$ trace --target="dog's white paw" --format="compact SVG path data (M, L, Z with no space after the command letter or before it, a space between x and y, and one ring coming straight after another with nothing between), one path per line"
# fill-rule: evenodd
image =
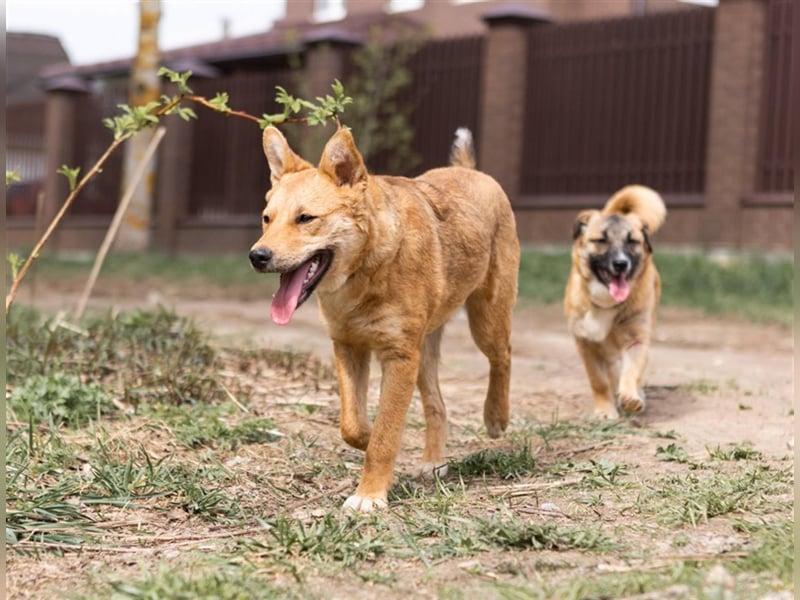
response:
M612 404L611 406L597 407L594 410L594 416L599 419L614 420L620 418L617 410Z
M385 498L373 498L356 495L348 497L343 506L343 510L364 513L368 513L387 508L388 504Z
M447 474L448 468L447 463L440 463L424 462L419 465L418 472L418 476L424 479L429 479L442 478Z

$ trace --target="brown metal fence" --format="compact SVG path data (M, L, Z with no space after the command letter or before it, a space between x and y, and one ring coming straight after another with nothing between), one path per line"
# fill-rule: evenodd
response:
M521 190L523 196L553 196L607 193L629 182L640 182L672 194L701 194L704 188L708 99L714 12L709 9L579 24L535 26L529 34L527 97Z
M188 204L189 215L208 221L220 221L230 215L257 215L263 207L264 195L269 187L269 172L261 147L261 132L256 124L248 120L227 116L197 107L199 118L194 123L192 147L186 150L192 153L190 193ZM210 98L223 91L229 92L231 108L258 116L279 111L274 101L277 84L291 90L291 71L283 67L262 70L239 72L211 80L192 81L192 89L196 94Z
M790 91L792 47L793 4L792 0L769 0L767 7L767 19L764 70L764 85L762 99L757 179L757 192L790 192L793 188L792 149L792 119L796 118L797 98L792 104Z
M459 127L468 127L477 138L480 119L479 113L483 39L480 35L428 41L409 60L406 66L410 73L411 82L394 101L408 113L410 130L414 132L411 148L415 160L412 164L398 167L387 152L379 152L369 158L367 165L371 172L383 174L414 176L432 168L444 166L447 162L455 130ZM348 69L348 76L355 75L355 68L351 60Z
M44 118L45 106L44 101L32 101L11 105L6 108L6 169L15 173L19 179L6 188L6 216L35 216L39 191L42 189L46 171L46 160L44 134Z
M444 166L447 162L455 130L459 127L468 127L477 138L480 119L479 110L483 40L480 36L440 40L426 44L411 60L409 66L413 78L409 98L413 108L411 123L415 136L413 146L421 161L415 173L420 173L431 168Z
M81 175L87 173L112 143L113 137L111 130L103 125L103 119L119 114L118 104L127 103L126 92L122 89L111 89L101 93L84 94L77 99L73 154L75 160L73 165L81 168ZM70 216L106 216L113 215L119 200L122 175L123 156L126 149L124 143L105 163L101 172L90 181L70 209Z
M524 135L520 189L509 191L524 207L569 205L571 197L602 196L631 181L651 185L668 195L668 201L701 203L704 195L714 9L695 9L651 16L569 24L535 25L529 29L524 119L519 125ZM193 122L189 147L188 199L158 198L157 203L181 202L180 216L217 224L236 224L259 214L270 177L260 146L260 131L254 123L195 107L200 118ZM414 133L413 149L421 160L413 169L390 173L413 175L446 163L455 128L466 125L474 132L479 147L484 37L477 36L427 42L409 62L413 82L400 100L411 109L410 126ZM766 0L767 18L762 100L758 136L757 191L765 194L789 192L793 186L791 121L796 118L790 99L792 1ZM191 81L195 93L212 98L218 91L228 91L232 107L256 115L277 110L274 100L276 84L295 91L297 84L284 59L256 59L219 78ZM112 84L103 91L76 98L73 163L85 173L107 148L112 136L101 120L118 112L117 103L127 102L124 87ZM70 211L71 215L109 217L119 201L123 148L108 161L101 174L90 183ZM21 111L19 119L8 118L9 138L25 130ZM376 156L369 169L375 173L389 173L384 157Z

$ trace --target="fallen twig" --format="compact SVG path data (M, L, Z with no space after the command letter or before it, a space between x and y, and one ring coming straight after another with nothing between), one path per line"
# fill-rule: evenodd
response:
M105 258L115 238L136 189L145 172L147 164L150 160L164 136L167 130L162 126L157 129L145 152L143 157L133 175L129 186L121 199L105 237L100 248L88 280L77 306L75 313L76 321L83 316L89 297L94 286Z

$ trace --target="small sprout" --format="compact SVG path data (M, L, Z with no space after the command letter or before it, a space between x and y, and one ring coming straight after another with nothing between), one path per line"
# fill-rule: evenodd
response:
M209 105L213 107L216 110L223 113L227 113L231 112L231 108L228 106L229 96L226 92L221 92L216 95L213 99L209 100Z
M77 185L77 179L80 172L80 167L70 168L65 164L60 167L57 171L58 174L61 174L67 177L69 183L70 191L74 191Z
M344 112L346 105L352 103L352 98L344 95L343 85L337 79L332 85L333 95L320 96L316 98L316 104L307 100L290 95L283 86L276 86L277 93L275 102L283 107L283 113L273 114L264 114L258 123L263 129L267 126L286 122L294 115L300 114L303 110L307 111L306 116L294 120L304 121L310 126L326 124L328 119L336 118Z
M7 260L11 270L12 279L16 279L20 269L24 263L24 259L19 255L15 253L11 253L7 255Z
M179 73L165 67L161 67L158 72L158 76L165 76L173 83L177 85L180 94L185 95L191 94L194 92L188 87L187 82L192 74L191 69L183 73Z

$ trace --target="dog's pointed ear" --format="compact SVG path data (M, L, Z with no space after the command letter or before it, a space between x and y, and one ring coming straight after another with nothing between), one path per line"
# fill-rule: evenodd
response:
M274 186L281 177L285 174L302 170L304 169L313 168L311 164L304 160L291 150L284 136L278 129L273 126L268 126L263 133L262 139L263 149L270 169L271 181Z
M599 212L595 210L586 210L579 213L573 225L573 234L572 236L574 240L581 236L585 228L592 216Z
M331 138L325 146L319 166L319 170L330 178L339 186L348 185L352 186L367 179L367 170L362 157L356 146L351 132L347 129L340 129Z

